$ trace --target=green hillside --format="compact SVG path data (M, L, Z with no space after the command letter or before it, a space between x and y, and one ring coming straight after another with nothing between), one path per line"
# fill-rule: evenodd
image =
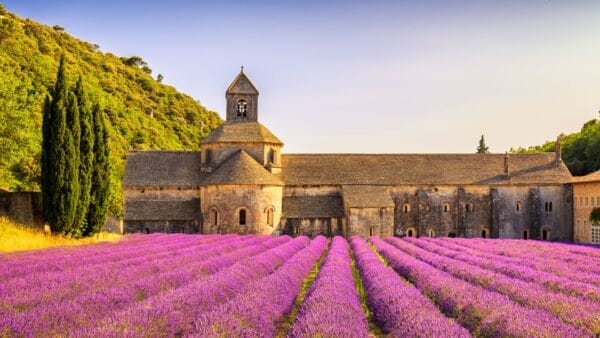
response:
M42 107L48 88L54 84L60 56L66 55L68 79L73 84L81 74L87 92L104 107L109 125L113 168L112 213L120 214L121 192L120 184L126 152L130 149L198 149L200 140L222 122L217 114L206 109L190 96L178 92L175 88L160 83L162 76L155 80L148 65L139 57L121 57L100 51L98 46L70 36L59 26L49 27L30 20L20 18L8 12L0 4L0 141L0 188L15 190L39 190Z
M600 119L594 119L585 123L580 131L566 135L562 135L561 140L562 159L568 167L572 174L577 176L581 175L585 175L600 169ZM517 149L511 149L511 152L518 153L528 153L551 152L555 150L555 141L549 141L541 145L535 146L531 146L527 148L520 147Z

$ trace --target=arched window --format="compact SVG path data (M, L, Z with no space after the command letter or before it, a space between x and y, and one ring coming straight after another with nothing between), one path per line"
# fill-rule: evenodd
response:
M373 228L371 228L373 227L369 228L369 236L373 236Z
M240 209L238 213L238 224L241 225L246 225L246 221L247 213L246 209Z
M247 101L243 99L241 99L237 101L236 109L237 107L237 117L246 117L248 108L247 105Z
M474 207L473 204L469 203L468 202L465 206L465 211L468 212L472 212L474 211Z
M416 232L413 228L409 228L407 231L407 236L410 237L414 237L416 236Z
M449 212L450 210L450 203L444 203L443 206L443 212Z
M526 240L529 238L529 234L528 230L524 230L523 233L523 239Z
M266 213L267 213L266 218L267 216L267 225L271 227L274 225L274 210L272 207L268 207Z
M521 212L522 208L522 203L519 201L517 201L515 207L517 212Z
M210 215L210 220L212 221L212 225L218 225L218 211L217 209L213 207L211 210Z
M268 161L269 163L274 164L276 163L276 151L273 149L269 149L268 156Z
M551 212L553 211L553 207L552 202L545 202L545 211L547 212Z
M482 229L481 236L483 238L488 238L488 230L486 229Z
M430 238L431 236L431 238L435 237L435 231L432 229L431 228L428 232Z
M546 228L545 227L542 231L542 240L548 240L549 238L550 231Z
M411 209L410 204L404 204L403 208L403 212L406 213L410 212Z

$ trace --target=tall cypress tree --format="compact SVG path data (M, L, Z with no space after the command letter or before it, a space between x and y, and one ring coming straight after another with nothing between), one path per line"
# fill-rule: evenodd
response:
M77 98L74 93L70 92L67 101L67 109L66 120L67 128L64 138L64 169L62 179L62 185L61 189L62 193L60 204L62 208L60 209L61 215L61 221L64 222L63 232L76 236L80 236L81 232L79 226L75 224L76 214L79 201L80 190L79 185L79 154L80 132L79 109L78 110Z
M477 148L477 153L484 154L489 153L489 149L485 143L484 136L482 134L479 142L479 146Z
M69 96L63 55L60 61L58 70L56 83L51 93L52 99L47 101L48 105L44 107L43 137L43 156L44 160L42 177L43 201L43 206L45 221L50 225L52 232L67 232L72 221L68 216L68 203L65 194L68 185L65 181L68 163L66 148L66 140L70 134L67 125L68 96Z
M80 76L75 88L75 94L77 98L80 115L80 130L81 134L79 148L79 201L74 224L82 231L84 235L88 232L85 224L87 212L90 202L90 195L92 183L92 177L94 154L93 155L94 139L94 135L92 127L92 114L86 99L81 77Z
M110 182L109 177L110 164L109 161L109 154L108 135L103 112L97 103L92 110L94 137L94 144L93 151L95 156L93 163L91 197L87 218L85 235L97 233L101 230L106 220L106 216L108 207L109 187Z

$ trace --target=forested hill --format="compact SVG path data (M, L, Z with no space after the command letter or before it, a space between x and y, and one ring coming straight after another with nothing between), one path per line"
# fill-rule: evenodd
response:
M47 26L9 13L0 3L0 141L0 188L15 190L38 190L39 164L41 144L41 117L42 105L48 88L55 83L59 57L65 54L68 79L73 84L81 74L86 91L104 106L109 127L115 186L115 199L119 198L118 186L127 149L197 149L201 139L222 122L217 114L208 110L191 97L181 93L171 86L161 84L162 75L154 74L142 58L134 56L123 57L101 52L99 46L75 38L67 33L59 26ZM117 206L119 202L115 200L113 205Z
M568 167L573 175L577 176L581 175L585 175L600 169L600 119L593 119L584 124L581 131L566 135L561 135L562 155L562 159ZM543 145L533 146L526 148L511 149L511 152L518 153L527 153L550 152L555 151L555 140L544 143Z

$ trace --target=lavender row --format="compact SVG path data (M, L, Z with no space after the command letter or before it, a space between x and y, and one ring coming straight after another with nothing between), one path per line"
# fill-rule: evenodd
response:
M575 327L586 330L592 333L600 333L600 307L596 304L587 300L561 294L556 294L537 284L523 281L498 273L480 268L445 256L443 248L439 249L440 255L429 252L400 239L388 239L391 244L405 252L433 266L454 276L493 291L506 295L514 301L525 306L538 309L542 309L556 316L565 322ZM424 246L431 245L423 242Z
M246 286L243 291L234 298L211 312L199 315L194 324L194 330L191 335L200 337L217 336L258 337L270 337L275 335L278 325L293 308L294 300L299 293L303 281L315 264L323 252L327 244L327 239L319 235L306 248L295 255L272 274Z
M176 272L188 267L197 274L208 272L207 264L212 257L226 254L234 250L265 241L270 237L233 237L225 241L221 241L215 244L211 243L175 251L163 257L155 259L141 258L136 264L126 265L108 264L100 268L83 269L72 272L60 274L55 273L46 280L35 282L26 280L16 285L9 285L1 287L0 298L0 317L9 315L16 310L22 314L28 310L51 303L67 301L73 298L93 292L99 292L106 288L123 285L139 280L147 276L151 278L161 274ZM68 289L65 285L69 285Z
M354 283L348 244L344 237L333 237L330 249L324 262L300 309L288 335L292 337L364 337L368 336L368 324L365 314L362 309L359 296Z
M584 283L572 281L574 275L569 278L561 277L548 273L530 268L526 266L502 262L499 257L495 258L486 258L455 250L442 245L437 244L441 241L429 240L406 239L411 243L416 245L428 251L440 254L444 256L477 266L481 268L504 274L511 277L540 285L553 292L559 292L568 295L585 298L594 302L600 303L600 288ZM551 265L555 263L551 262L547 263Z
M159 250L166 252L175 248L224 240L216 236L178 236L171 239L163 237L167 235L160 235L155 239L129 246L129 240L126 239L118 244L111 246L104 246L100 251L95 245L91 245L83 247L63 249L59 253L47 254L45 250L39 252L36 260L10 259L2 263L3 269L0 273L0 281L6 282L11 279L28 275L32 273L56 272L67 271L77 268L84 265L90 267L96 264L101 264L145 256L149 257L154 254Z
M127 308L151 295L159 294L191 283L195 280L205 277L207 273L216 272L241 260L263 252L282 243L289 241L289 238L273 238L265 242L252 245L247 244L243 248L224 255L203 261L199 261L194 265L180 267L176 270L139 279L132 274L124 284L98 291L92 290L68 301L54 301L46 306L39 307L25 313L21 313L0 320L0 327L9 327L13 333L26 336L43 334L66 335L70 329L79 326L91 327L105 316L113 312ZM61 321L56 321L56 313L61 315ZM97 278L102 279L101 274Z
M253 257L248 257L216 273L194 281L184 286L155 295L122 310L114 312L100 322L69 332L74 336L90 336L94 337L103 336L133 337L146 336L178 336L192 331L195 318L233 297L250 283L263 277L273 272L286 261L309 243L309 238L302 236Z
M423 293L437 304L443 312L454 318L463 326L467 328L476 336L490 336L497 337L502 336L525 337L582 337L589 336L588 332L576 329L564 323L557 318L542 310L526 308L513 302L506 296L472 284L441 271L424 262L420 261L378 238L371 238L372 243L395 270L408 279Z
M404 280L395 272L383 264L364 240L358 237L353 237L350 241L355 257L358 269L363 280L369 307L373 313L374 320L385 334L395 337L470 337L469 331L450 320L441 313L435 305L422 295L420 291Z
M539 271L548 273L574 281L600 287L600 279L597 275L577 270L572 264L567 263L560 261L551 261L547 260L543 257L532 256L525 258L512 257L507 255L487 253L484 248L475 249L474 247L482 246L485 244L476 244L472 247L463 246L459 245L452 241L445 238L437 238L439 239L428 238L424 239L441 246L476 257L480 257L497 262L511 265L512 266L527 267Z
M595 257L588 257L581 255L571 253L566 250L553 246L550 242L537 243L534 241L512 240L508 239L498 240L464 239L453 239L452 241L460 245L471 247L476 246L475 249L495 254L526 259L529 258L542 257L547 261L558 261L573 265L577 269L581 271L598 275L600 274L600 260ZM590 262L596 262L596 264L590 264Z

